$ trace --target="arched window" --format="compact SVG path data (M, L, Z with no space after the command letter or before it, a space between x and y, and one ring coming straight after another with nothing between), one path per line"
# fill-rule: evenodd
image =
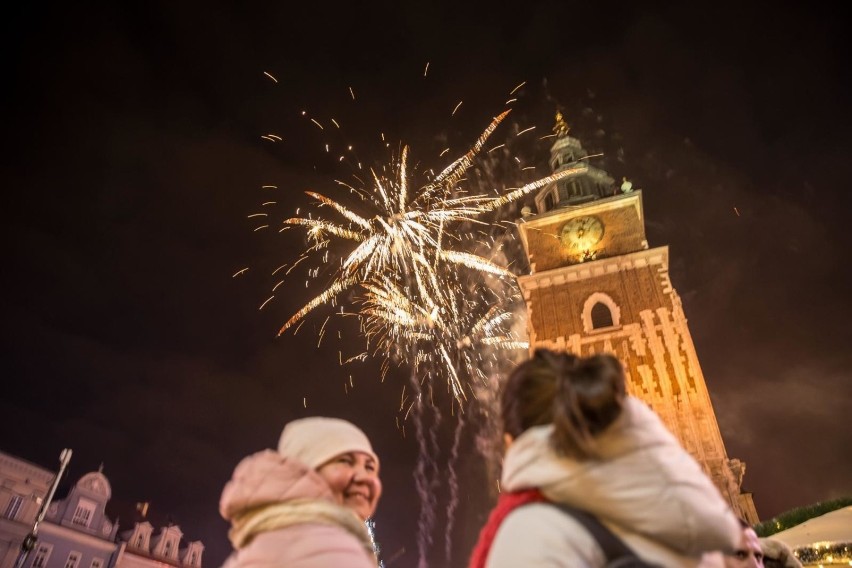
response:
M585 301L582 310L582 320L583 328L585 333L591 333L601 330L611 330L614 328L618 328L622 325L621 318L621 310L611 296L601 292L595 292L588 297Z
M613 326L613 321L612 314L608 306L601 302L596 302L591 310L592 329L598 329Z

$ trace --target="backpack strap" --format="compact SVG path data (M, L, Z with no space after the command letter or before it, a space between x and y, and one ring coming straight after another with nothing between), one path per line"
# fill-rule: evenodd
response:
M600 547L604 554L608 563L625 558L638 558L636 554L594 516L587 512L567 505L548 501L547 504L552 505L575 519L588 531Z

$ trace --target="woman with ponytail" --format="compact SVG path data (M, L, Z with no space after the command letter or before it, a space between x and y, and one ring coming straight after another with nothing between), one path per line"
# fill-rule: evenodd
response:
M529 566L596 568L606 566L618 557L623 566L708 566L719 557L708 554L702 564L703 552L732 549L738 544L740 531L737 517L695 460L681 446L648 406L626 393L623 368L617 358L604 354L584 358L540 349L509 376L502 391L501 408L507 450L503 466L502 493L481 534L471 559L470 568L503 568Z

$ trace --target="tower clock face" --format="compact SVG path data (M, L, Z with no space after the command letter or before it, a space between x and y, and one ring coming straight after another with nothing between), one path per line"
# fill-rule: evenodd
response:
M602 222L598 217L592 216L583 216L571 220L564 225L561 231L561 240L564 246L576 251L584 251L589 249L600 241L604 234L604 226Z

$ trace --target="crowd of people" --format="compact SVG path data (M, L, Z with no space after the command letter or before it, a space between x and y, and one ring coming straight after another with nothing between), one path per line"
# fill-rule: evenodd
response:
M743 568L794 568L801 566L788 548L778 541L758 538L753 529L735 515L716 487L647 405L626 393L624 370L618 359L606 354L583 357L541 349L507 376L501 391L501 412L506 451L503 464L502 491L470 556L469 568L649 566ZM313 417L292 421L284 427L277 449L260 451L241 460L223 491L219 511L231 525L229 537L234 549L223 568L375 568L378 561L365 523L373 514L383 489L379 477L380 461L366 435L355 425L337 418Z

